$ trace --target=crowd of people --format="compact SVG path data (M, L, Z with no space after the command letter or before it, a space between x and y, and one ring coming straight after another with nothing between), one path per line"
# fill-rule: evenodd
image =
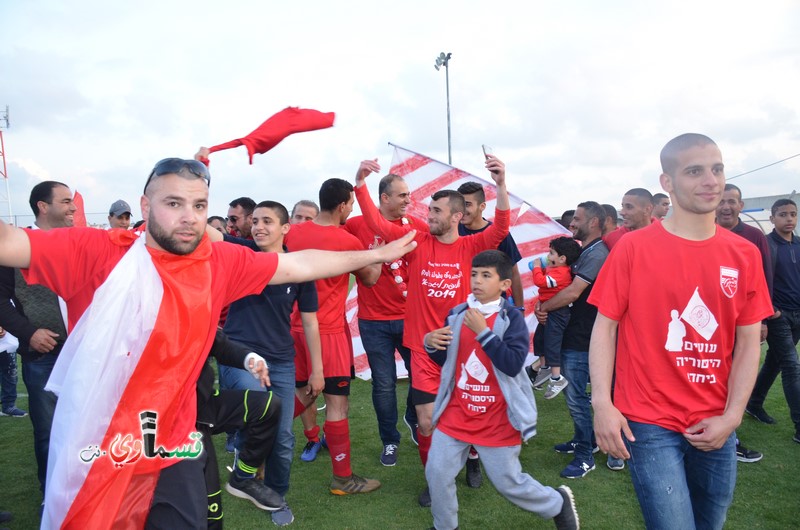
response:
M618 208L587 199L561 217L573 236L553 238L548 255L525 264L510 231L510 207L503 161L487 154L485 167L496 186L495 218L485 220L486 190L477 181L433 193L425 220L406 213L412 197L402 177L390 173L380 179L376 205L365 184L370 175L382 172L377 160L361 161L353 183L335 177L320 184L318 202L300 199L291 210L272 200L233 199L225 217L208 213L209 169L196 159L164 159L150 171L141 200L143 223L131 229L132 207L122 199L109 207L109 230L71 228L75 209L68 185L48 180L34 187L29 198L36 225L25 229L0 224L0 335L17 337L29 412L16 408L16 354L2 353L2 415L30 416L42 503L42 527L110 527L122 520L147 528L221 527L224 521L213 435L227 433L235 462L224 489L268 512L278 527L294 522L289 493L295 450L294 419L300 416L305 439L300 461L312 461L326 447L330 458L332 495L366 494L381 487L380 481L353 473L348 413L354 350L344 311L352 273L358 285L358 328L371 372L371 390L383 467L398 464L402 419L418 449L421 466L418 505L431 508L434 529L458 528L457 475L465 468L468 487L482 487L483 473L507 500L564 528L579 528L578 508L569 486L546 487L520 467L520 444L536 434L537 412L533 388L552 400L563 392L575 435L553 449L570 457L560 476L578 480L596 468L595 455L602 449L609 469L620 472L627 464L647 528L722 528L733 495L737 460L748 464L764 456L742 445L734 432L745 413L768 425L777 421L764 410L764 398L779 373L800 444L800 274L796 203L782 198L772 206L769 236L741 221L742 190L726 182L720 148L707 136L687 133L671 140L661 151L661 194L635 187L624 194ZM524 317L524 274L540 291L533 310L539 323L532 341ZM395 351L409 373L409 392L398 409ZM91 413L98 424L75 430L72 419ZM119 439L143 440L120 457ZM325 419L318 426L316 400L322 393ZM769 343L765 363L759 372L760 342ZM220 389L215 389L210 357L216 358ZM357 200L363 215L349 217ZM122 327L113 316L132 315ZM531 343L538 361L529 366Z

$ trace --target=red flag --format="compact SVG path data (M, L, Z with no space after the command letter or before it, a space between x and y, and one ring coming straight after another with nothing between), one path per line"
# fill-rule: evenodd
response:
M87 222L85 212L84 201L82 195L76 190L74 194L73 201L76 208L73 218L73 226L78 227L87 227Z
M288 107L269 118L253 131L245 137L214 146L209 149L211 153L244 145L247 147L250 163L252 165L254 154L262 154L270 150L288 136L295 133L317 130L332 127L335 119L335 112L324 113L316 110L293 107ZM200 159L207 165L208 159Z

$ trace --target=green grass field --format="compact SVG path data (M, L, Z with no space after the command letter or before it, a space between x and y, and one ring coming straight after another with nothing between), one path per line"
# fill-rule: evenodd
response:
M425 483L417 451L401 421L402 439L397 467L385 468L379 462L381 447L370 395L370 383L356 380L353 385L350 420L354 472L381 480L382 488L369 495L338 497L330 494L331 465L327 451L323 450L315 462L307 463L298 460L304 441L299 421L294 425L298 437L291 486L287 499L296 517L293 529L423 529L433 525L430 510L419 507L416 500ZM779 379L772 388L765 407L778 421L777 425L763 425L746 416L737 434L744 444L765 454L763 461L740 465L735 498L729 513L726 529L796 529L800 492L797 480L799 445L792 441L793 429ZM522 450L522 468L545 485L556 486L565 482L574 490L583 527L589 529L636 529L644 526L627 470L612 473L605 465L605 455L596 454L597 468L582 479L568 481L559 477L559 473L569 460L569 456L556 454L551 447L572 437L572 427L563 396L547 402L536 392L540 410L538 435ZM12 529L38 528L39 493L32 444L32 431L29 419L1 417L0 422L0 445L2 452L0 482L0 509L13 512L16 519L7 526ZM462 473L459 477L460 529L553 528L553 523L521 510L502 498L486 480L480 490L466 487ZM251 529L273 527L268 515L247 502L223 493L224 510L227 529ZM233 456L224 452L224 436L218 436L216 441L222 476L226 477ZM402 381L398 388L399 397L405 395L407 385ZM27 410L27 399L20 398L17 405ZM20 394L26 390L20 381Z

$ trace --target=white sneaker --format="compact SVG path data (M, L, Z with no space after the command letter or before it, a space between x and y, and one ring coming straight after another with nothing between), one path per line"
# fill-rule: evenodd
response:
M560 376L558 380L550 380L547 386L547 389L544 395L544 398L549 400L554 398L563 390L568 386L569 382L564 376Z

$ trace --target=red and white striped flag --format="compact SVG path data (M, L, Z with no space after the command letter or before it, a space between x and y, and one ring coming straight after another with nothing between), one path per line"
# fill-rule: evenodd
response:
M403 177L409 188L411 201L406 213L426 220L428 205L434 192L443 189L456 189L465 182L473 181L483 184L487 204L483 217L493 221L496 202L496 188L494 182L390 143L394 148L394 155L389 172ZM524 288L525 316L529 329L533 332L537 322L532 310L538 298L538 289L533 285L532 276L528 268L528 262L535 257L548 252L550 240L556 237L573 235L566 229L529 203L510 193L510 231L517 245L522 258L517 264ZM361 343L357 322L357 306L356 289L354 285L347 300L346 313L353 340L356 374L363 379L369 379L370 375L368 363ZM405 369L397 354L398 375L405 374Z

